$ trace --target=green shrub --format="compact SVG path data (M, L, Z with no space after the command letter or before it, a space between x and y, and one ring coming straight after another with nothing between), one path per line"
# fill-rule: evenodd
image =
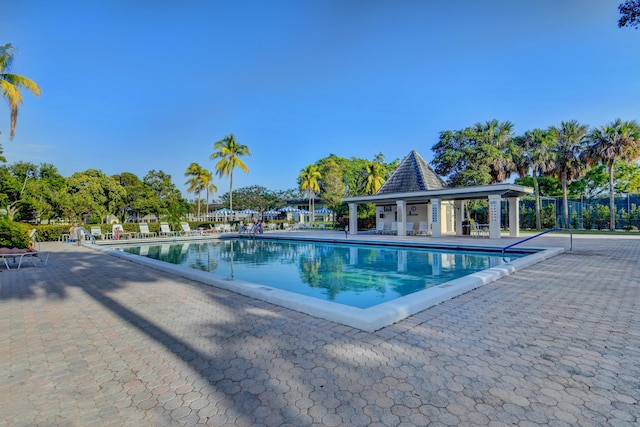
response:
M32 227L26 224L10 221L3 217L0 221L0 246L7 247L14 247L23 249L28 247L29 240L28 231Z

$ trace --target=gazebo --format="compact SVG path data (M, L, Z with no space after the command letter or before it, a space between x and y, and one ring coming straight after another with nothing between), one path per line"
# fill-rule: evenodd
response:
M464 187L447 187L444 181L431 169L427 162L413 149L375 195L343 198L342 200L349 204L349 234L357 234L357 205L361 203L374 203L376 207L376 218L377 224L389 225L395 221L398 236L407 236L407 221L416 223L426 221L433 237L440 237L445 233L454 233L462 237L465 201L475 199L489 199L488 225L490 238L500 238L502 226L500 211L502 199L506 199L508 203L509 219L509 236L519 237L519 198L534 193L532 188L509 183Z

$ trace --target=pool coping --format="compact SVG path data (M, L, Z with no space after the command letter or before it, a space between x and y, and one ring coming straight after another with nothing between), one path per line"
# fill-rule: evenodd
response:
M518 253L536 251L524 257L515 259L503 265L493 267L405 296L367 308L357 308L290 292L264 285L221 276L214 273L191 269L157 260L113 249L110 245L92 245L84 244L84 246L158 270L211 286L223 289L334 322L369 332L374 332L424 310L434 306L564 252L564 248L529 248L518 250ZM285 237L280 235L267 238L303 241L316 241L352 244L382 245L431 249L443 249L500 251L501 247L489 245L449 244L430 244L411 242L398 242L352 239L348 240L316 237ZM156 241L137 241L136 245L160 243Z

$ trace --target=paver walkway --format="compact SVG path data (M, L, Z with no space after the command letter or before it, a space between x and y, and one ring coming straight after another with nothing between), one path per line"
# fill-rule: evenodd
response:
M638 425L640 420L640 238L574 238L574 251L565 253L371 334L176 277L75 245L60 243L44 244L52 253L46 268L24 267L19 271L0 271L0 425L123 426L261 426L307 426L540 425L571 426ZM541 238L537 245L558 243L552 238Z

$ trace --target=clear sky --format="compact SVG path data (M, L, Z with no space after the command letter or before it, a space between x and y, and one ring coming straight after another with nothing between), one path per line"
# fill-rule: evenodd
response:
M214 162L209 160L213 143L231 133L250 148L252 156L244 159L251 173L234 172L234 188L259 184L273 190L294 189L300 169L330 154L371 159L382 151L387 161L403 158L414 148L429 162L440 131L460 129L488 119L511 120L517 133L574 119L597 128L617 118L640 120L640 31L617 28L619 0L290 0L186 0L182 1L146 0L4 0L0 15L0 44L11 42L18 49L12 71L34 79L43 91L38 99L26 93L13 142L9 140L9 106L0 106L0 141L8 162L53 163L64 176L94 167L110 175L130 171L141 178L150 170L163 170L184 191L184 171L193 162L214 171ZM218 196L228 191L229 180L217 178Z

